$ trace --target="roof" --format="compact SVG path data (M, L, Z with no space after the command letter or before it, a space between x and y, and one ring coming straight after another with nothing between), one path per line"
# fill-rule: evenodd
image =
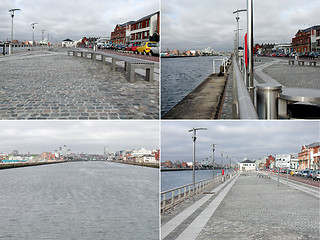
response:
M64 41L72 42L74 41L68 38L62 41Z
M314 143L307 145L306 144L306 148L312 148L316 147L320 145L320 142L314 142Z
M247 159L248 160L246 160L240 163L254 163L254 162Z
M301 32L308 32L312 30L316 30L320 29L320 25L317 25L310 27L306 29L301 30Z
M134 23L138 23L139 22L150 18L154 15L158 14L159 12L160 11L153 13L146 16L136 21L134 21Z

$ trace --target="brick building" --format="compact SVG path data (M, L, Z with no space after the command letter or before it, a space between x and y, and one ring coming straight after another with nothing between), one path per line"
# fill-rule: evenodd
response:
M117 24L114 30L111 34L111 40L113 43L122 44L137 43L141 43L147 41L154 41L159 42L160 26L160 12L158 12L148 15L136 21L130 21L126 23L122 24Z
M299 165L298 169L300 170L305 169L320 169L320 142L316 142L308 145L303 145L300 153L298 153L298 157Z
M320 49L320 25L316 25L302 30L301 29L296 33L294 38L292 38L292 42L293 52L304 52L319 51Z

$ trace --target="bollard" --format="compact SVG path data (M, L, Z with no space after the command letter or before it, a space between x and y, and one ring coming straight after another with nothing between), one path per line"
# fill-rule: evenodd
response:
M278 119L278 94L281 93L282 89L282 85L272 84L260 84L256 86L257 92L257 112L260 119Z

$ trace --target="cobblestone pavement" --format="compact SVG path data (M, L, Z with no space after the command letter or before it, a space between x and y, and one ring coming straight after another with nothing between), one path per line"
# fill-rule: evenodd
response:
M258 66L264 63L269 63L273 60L280 60L280 62L272 65L261 70L266 74L280 83L286 87L297 88L320 88L319 84L320 78L320 66L313 67L315 66L308 66L288 65L288 59L276 58L277 59L272 58L260 57L256 59L262 61L258 63L254 63ZM261 79L255 74L255 78L261 83Z
M17 54L0 58L0 119L159 119L159 78L152 84L146 81L140 76L136 76L137 81L133 83L126 82L124 70L111 71L111 67L95 61L67 56L66 50L59 50L58 52L40 51Z
M215 213L212 216L197 238L198 240L203 239L280 239L320 239L319 226L319 198L313 196L282 184L278 187L277 182L271 179L265 178L258 178L256 173L252 173L245 176L241 175L226 196Z

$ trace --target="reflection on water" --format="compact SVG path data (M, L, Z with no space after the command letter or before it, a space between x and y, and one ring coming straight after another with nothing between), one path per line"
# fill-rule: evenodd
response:
M174 58L162 58L161 61L161 114L162 116L167 112L185 97L189 93L208 77L213 71L213 59L220 59L224 57L218 56L209 56L207 57L196 57ZM218 70L218 66L216 66L216 71Z
M158 239L159 234L158 193L158 169L154 169L120 164L101 162L79 162L77 163L68 163L4 170L0 170L0 199L1 203L0 208L1 215L0 220L0 239Z

